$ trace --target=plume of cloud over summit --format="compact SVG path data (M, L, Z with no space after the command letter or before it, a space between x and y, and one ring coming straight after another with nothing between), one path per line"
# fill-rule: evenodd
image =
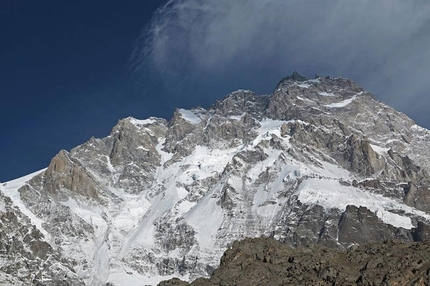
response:
M143 36L134 58L136 65L143 74L159 77L167 90L176 91L177 98L186 99L193 90L200 94L203 101L209 97L208 102L238 88L252 89L260 93L270 93L279 79L295 70L309 77L315 74L348 77L358 82L382 100L405 112L422 124L430 120L430 112L423 112L430 109L430 2L422 0L325 0L171 0L157 10L150 25ZM411 100L417 100L417 105L410 105ZM425 114L412 114L421 111Z

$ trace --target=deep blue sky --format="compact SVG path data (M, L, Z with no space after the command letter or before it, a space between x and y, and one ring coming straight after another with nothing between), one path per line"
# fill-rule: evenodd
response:
M149 112L144 94L145 89L130 78L129 60L137 39L153 13L162 1L135 0L109 1L37 1L1 0L0 5L0 138L0 181L6 181L40 169L48 165L52 157L61 149L70 149L94 136L99 137L106 136L118 119L131 115L138 117L147 117ZM172 110L152 109L153 115L168 116Z
M355 1L333 0L172 0L168 2L159 0L78 0L74 1L42 0L0 0L0 183L47 167L52 157L62 149L69 150L93 137L106 137L119 119L130 116L142 119L153 115L170 119L175 107L191 108L199 105L206 107L229 92L241 88L250 89L262 94L269 94L281 78L295 71L312 78L315 74L347 77L355 80L379 99L404 112L422 126L430 128L430 2L421 0L393 0L389 1L359 0Z

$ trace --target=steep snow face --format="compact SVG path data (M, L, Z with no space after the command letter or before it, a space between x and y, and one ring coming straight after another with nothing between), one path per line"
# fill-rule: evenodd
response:
M320 243L331 247L344 248L357 241L370 242L389 237L410 240L420 231L416 227L419 221L426 223L430 220L427 198L430 168L429 131L416 127L410 119L374 99L351 80L322 78L298 81L288 78L280 83L272 96L259 96L245 89L234 92L207 110L201 108L190 110L178 109L170 122L154 117L144 120L129 118L120 121L107 138L91 140L68 153L64 151L57 155L46 170L6 183L6 192L16 204L49 239L52 246L69 259L75 261L75 270L89 286L111 282L115 285L153 284L175 276L187 280L209 275L218 264L222 254L234 240L250 237L271 236L296 246L311 243ZM351 206L363 207L356 212Z
M45 169L40 170L20 178L7 182L3 184L4 189L2 191L5 195L11 198L15 206L17 206L20 210L20 211L31 219L31 223L37 227L39 231L41 231L46 238L50 241L50 236L48 232L43 228L42 223L43 225L43 220L34 215L23 202L20 197L19 191L18 190L25 185L34 177L45 171Z

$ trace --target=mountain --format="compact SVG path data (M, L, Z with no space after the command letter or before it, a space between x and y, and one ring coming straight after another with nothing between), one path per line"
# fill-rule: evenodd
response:
M317 243L330 248L341 249L391 238L409 242L427 240L430 217L430 131L418 126L405 115L382 103L350 79L323 77L307 79L295 73L281 80L271 95L258 95L245 89L233 92L207 109L177 109L170 121L153 117L143 120L128 117L119 121L109 136L101 139L93 138L68 152L62 151L54 157L47 168L23 178L5 183L1 198L8 201L24 228L37 230L37 240L50 249L48 262L66 271L62 279L70 284L101 285L152 285L175 276L190 282L199 277L209 277L219 263L221 257L234 241L246 238L269 237L296 247ZM6 259L0 267L0 271L26 283L31 280L23 273L24 265L14 266ZM35 281L47 286L55 275L42 267L46 262L43 258L31 260L42 270ZM16 248L36 256L32 247L22 243ZM5 245L10 245L9 237L1 236L3 255ZM2 219L10 210L1 207L2 225L10 225ZM16 239L23 242L25 237L23 231Z

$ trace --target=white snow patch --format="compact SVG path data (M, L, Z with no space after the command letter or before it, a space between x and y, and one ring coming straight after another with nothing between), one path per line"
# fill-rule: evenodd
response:
M338 166L325 161L318 160L320 164L321 164L323 168L322 169L318 168L316 168L312 165L308 166L310 170L314 172L323 176L325 176L338 179L346 179L351 177L351 173L348 171Z
M305 98L301 97L302 96L297 96L297 99L308 102L315 103L315 101Z
M92 258L94 267L97 271L94 277L100 281L106 281L109 276L109 263L111 255L109 253L109 247L106 243L109 227L110 227L102 216L104 212L97 206L84 206L79 204L76 200L69 197L68 201L61 203L64 205L69 207L71 211L80 217L87 223L93 226L95 240L93 244L82 242L81 246L86 253ZM82 270L78 270L78 275L79 273Z
M282 125L288 123L289 121L274 120L266 118L259 122L261 126L257 129L258 135L252 142L252 146L255 146L263 140L268 140L271 138L272 134L277 136L277 137L281 138L280 129Z
M253 91L246 89L238 89L238 90L231 92L231 95L238 93L254 93Z
M325 106L325 107L334 108L340 108L348 105L353 101L355 100L357 96L355 94L354 96L348 99L344 100L340 102L330 104L326 105Z
M418 125L414 124L414 125L409 128L412 129L413 129L420 132L425 133L429 133L430 131L430 130L429 130Z
M189 225L193 227L196 232L195 236L203 252L205 251L212 250L215 244L217 232L223 221L224 215L221 207L217 204L217 200L215 198L211 198L211 196L205 196L201 202L190 209L191 210L184 215L185 220Z
M377 145L371 144L370 143L371 148L376 152L381 155L388 152L391 149L389 148L384 148Z
M332 93L323 92L319 92L319 95L324 96L332 97L336 95Z
M111 173L112 171L112 173L115 172L115 169L111 162L110 157L106 155L105 154L106 162L107 166Z
M197 180L203 180L214 175L214 174L222 172L227 164L239 150L239 147L227 149L213 149L203 146L196 146L191 155L186 157L181 161L171 165L163 172L166 174L171 174L171 176L175 176L177 182L180 182L186 185L190 185Z
M194 125L198 124L201 122L201 118L197 115L197 113L190 110L182 109L180 109L178 110L182 117L184 119Z
M232 115L227 118L231 119L236 120L238 121L241 120L244 115L246 115L246 113L242 113L241 115Z
M177 207L180 215L181 215L187 212L198 203L194 202L192 202L185 200L181 202L175 207Z
M138 126L138 127L147 125L152 124L157 122L153 117L147 119L141 120L131 117L129 117L130 122L136 126Z
M183 199L188 195L188 191L185 188L181 187L180 187L176 189L178 197L181 201Z
M303 83L301 84L297 84L298 87L305 88L309 88L310 86L310 84L307 84Z
M288 182L295 181L296 180L302 176L301 170L300 169L296 169L289 172L288 173L284 178L283 180L284 182Z
M136 149L138 150L149 151L148 149L142 146L138 146Z
M126 193L121 197L124 202L120 212L112 221L112 226L121 231L126 232L131 230L136 227L138 223L149 209L151 205L149 201L144 197L137 195L132 195Z
M349 205L363 206L375 213L383 222L398 227L412 229L413 225L410 218L405 216L390 212L390 210L396 210L403 211L408 214L414 214L429 219L430 215L412 208L394 200L378 194L374 194L354 187L342 186L337 180L331 179L317 179L311 178L303 182L299 187L297 192L299 200L305 204L317 204L329 209L335 208L343 210Z
M166 139L167 138L160 138L158 144L156 145L156 149L159 154L160 154L161 158L161 165L163 165L163 164L171 159L173 155L173 153L169 153L163 150L162 149L165 143Z

